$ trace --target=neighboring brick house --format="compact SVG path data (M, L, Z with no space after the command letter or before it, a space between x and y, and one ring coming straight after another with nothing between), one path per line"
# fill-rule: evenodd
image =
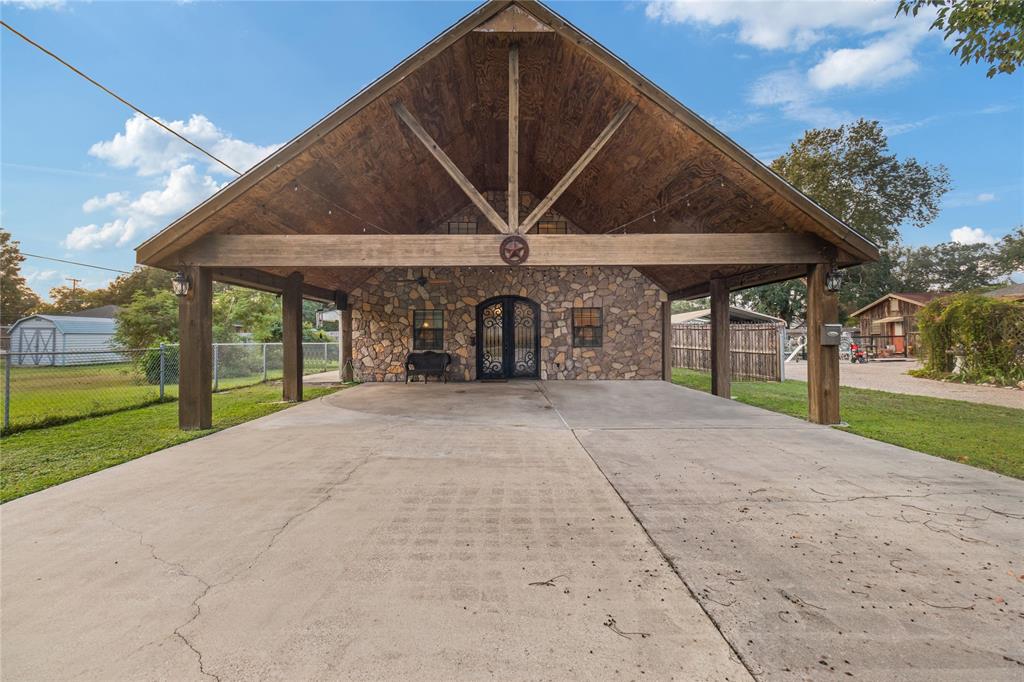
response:
M893 292L854 312L851 316L857 318L861 337L870 340L870 347L876 355L883 357L893 355L911 356L915 354L918 329L916 317L919 310L932 300L945 294L941 292Z

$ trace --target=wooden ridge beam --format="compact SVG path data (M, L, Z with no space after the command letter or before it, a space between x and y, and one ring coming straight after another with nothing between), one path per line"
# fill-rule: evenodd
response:
M505 235L419 235L210 235L200 240L182 254L184 263L217 268L301 267L365 267L506 266L499 254L499 247ZM790 233L761 234L692 234L530 235L527 239L531 251L526 266L620 265L627 266L656 265L739 265L808 264L828 261L827 243L813 236Z
M419 122L406 108L402 102L397 101L391 106L400 119L435 158L471 201L499 232L506 233L511 231L508 225L458 167L436 142Z
M631 100L623 104L604 129L570 169L555 185L544 199L540 201L529 215L519 226L519 232L528 233L532 228L560 197L607 143L637 105L635 101Z

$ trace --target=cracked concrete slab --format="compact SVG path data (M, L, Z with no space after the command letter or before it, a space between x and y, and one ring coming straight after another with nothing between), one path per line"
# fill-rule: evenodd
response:
M747 418L752 408L669 385L656 391L660 405L651 413L630 415L617 391L601 385L589 386L589 410L562 409L561 402L573 403L572 389L546 384L545 388L605 474L755 675L762 679L826 679L833 676L875 680L1024 680L1024 482L779 415L771 424ZM651 414L666 415L658 429ZM701 426L689 429L692 414Z
M498 385L362 386L10 502L1 508L3 671L4 679L394 679L563 678L749 679L749 673L594 464L537 383Z

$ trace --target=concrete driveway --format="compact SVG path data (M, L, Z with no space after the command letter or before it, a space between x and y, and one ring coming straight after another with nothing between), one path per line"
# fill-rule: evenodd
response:
M840 363L840 384L844 386L978 403L1020 409L1024 409L1024 391L1017 388L990 386L939 381L911 376L906 372L922 367L917 361L886 360L854 364L847 362ZM785 379L807 381L807 362L792 362L785 365Z
M683 679L816 678L847 673L861 679L1020 679L1024 657L1020 647L1024 483L658 382L530 382L502 384L364 385L8 503L2 507L2 674L5 679L454 679Z

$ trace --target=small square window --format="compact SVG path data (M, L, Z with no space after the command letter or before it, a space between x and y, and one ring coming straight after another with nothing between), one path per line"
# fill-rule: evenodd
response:
M538 222L537 229L537 234L567 234L567 225L565 221L551 220L542 220Z
M448 224L448 234L476 234L478 233L476 221L450 221Z
M444 342L444 323L443 310L415 310L413 318L413 350L443 350Z
M598 307L575 307L573 311L573 338L575 347L601 347L603 339L603 309Z

